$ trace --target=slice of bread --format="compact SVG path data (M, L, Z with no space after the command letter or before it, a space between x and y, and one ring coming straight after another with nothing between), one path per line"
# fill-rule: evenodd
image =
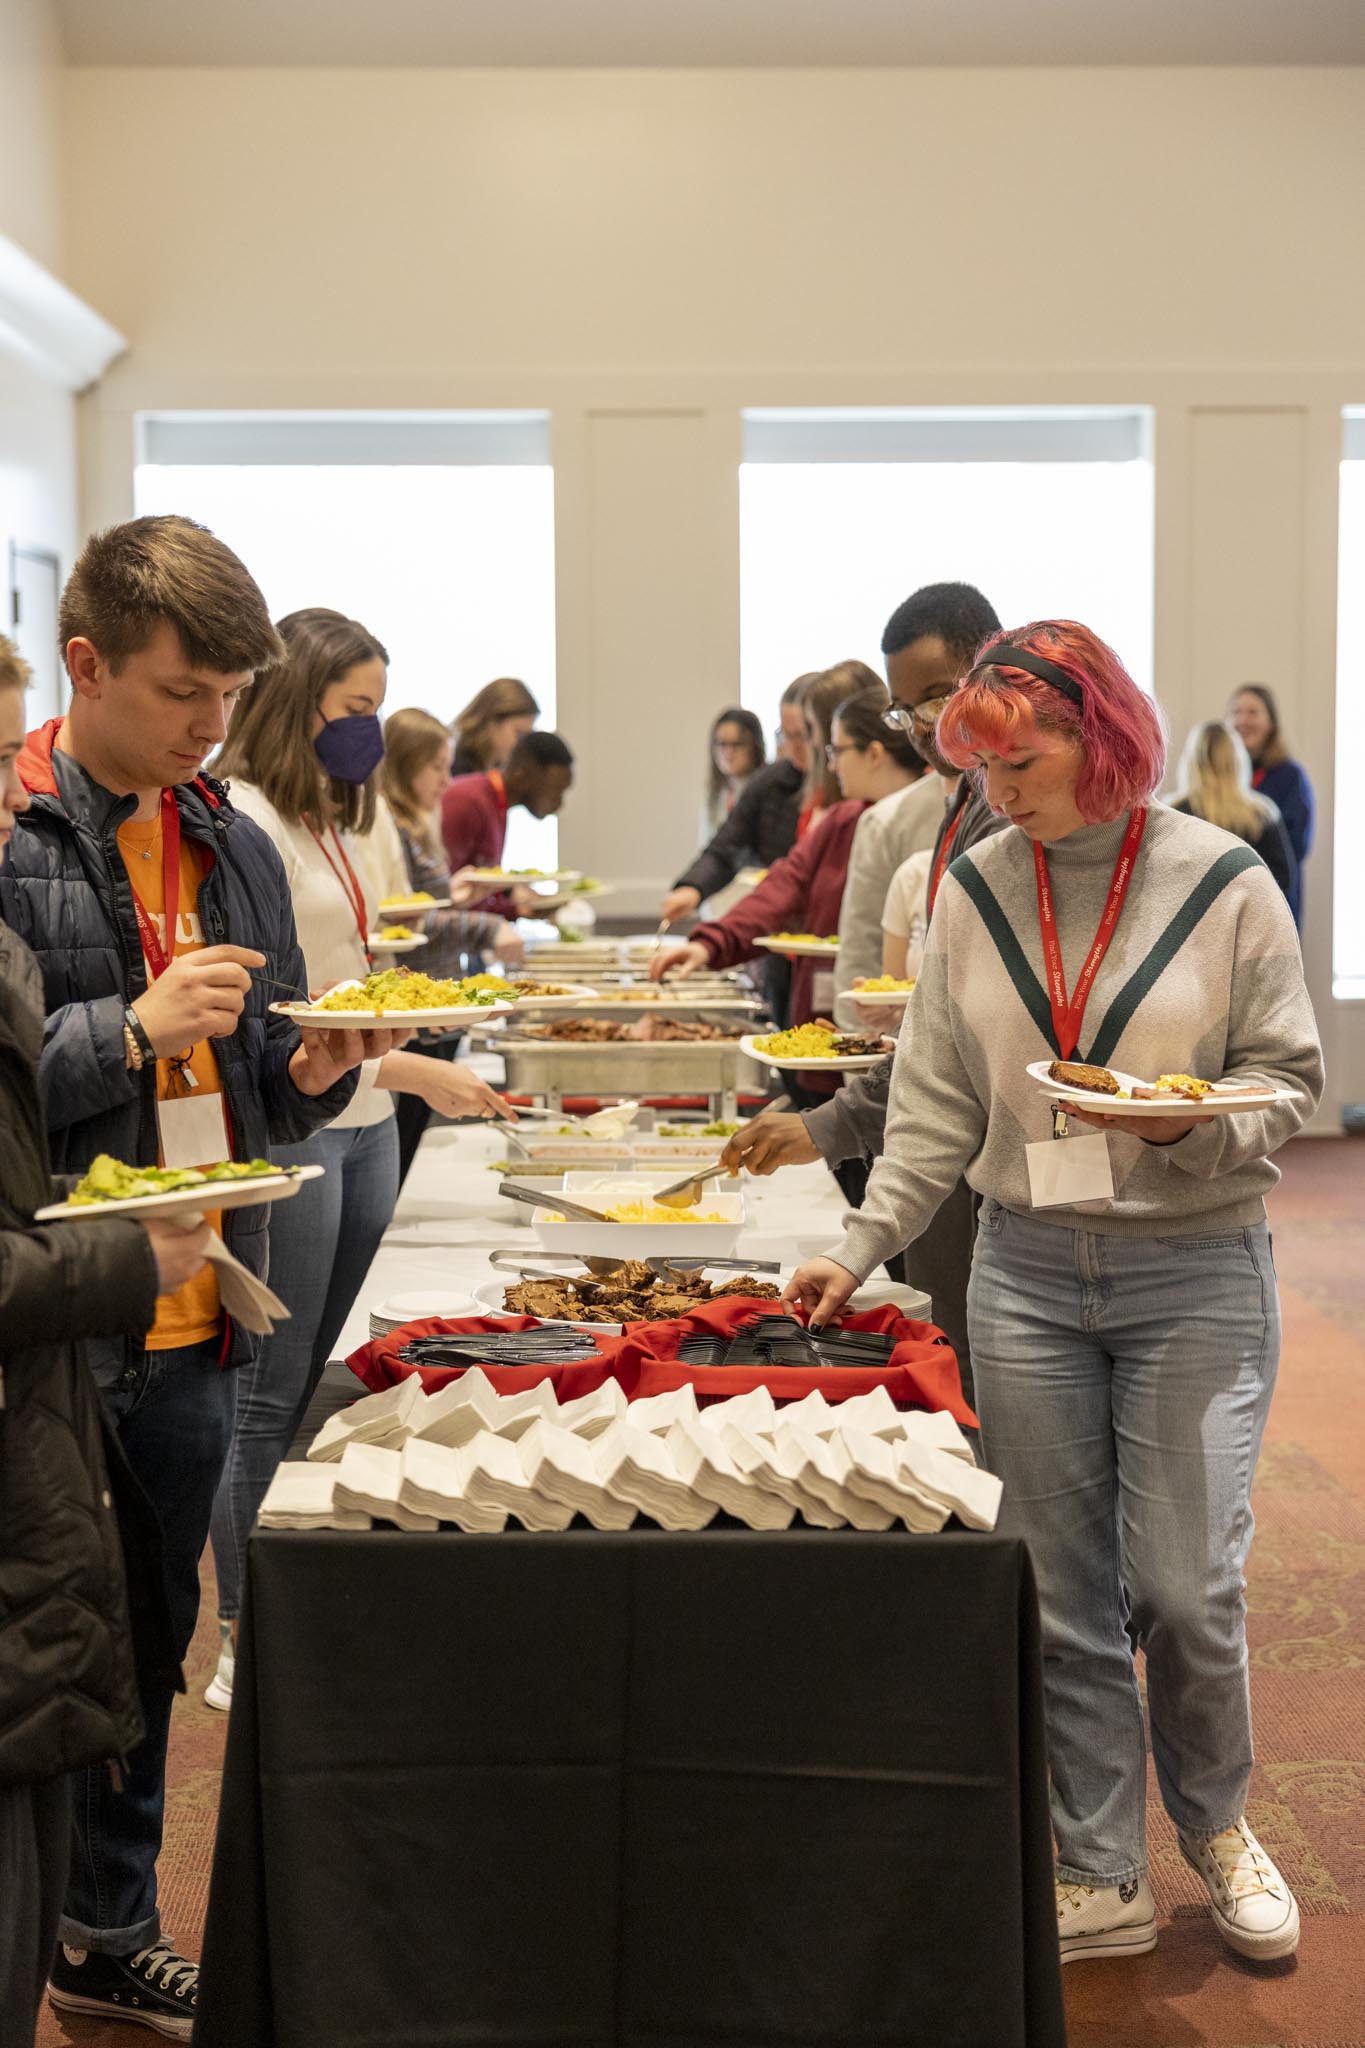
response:
M1059 1084L1113 1096L1120 1094L1120 1084L1107 1069L1075 1062L1053 1061L1048 1070L1048 1077Z

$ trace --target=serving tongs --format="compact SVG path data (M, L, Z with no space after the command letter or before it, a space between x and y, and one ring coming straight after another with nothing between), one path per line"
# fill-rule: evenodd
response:
M539 1210L550 1207L570 1220L611 1225L615 1220L604 1212L572 1201L555 1192L548 1200L549 1191L530 1188L511 1180L503 1180L498 1187L499 1195Z

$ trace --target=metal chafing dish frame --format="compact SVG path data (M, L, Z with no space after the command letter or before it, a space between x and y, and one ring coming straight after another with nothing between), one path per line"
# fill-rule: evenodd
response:
M549 1109L561 1111L565 1095L646 1096L703 1095L709 1098L711 1120L734 1120L741 1078L760 1094L764 1083L736 1039L701 1041L630 1041L604 1044L516 1039L509 1030L482 1035L483 1047L502 1056L505 1063L505 1087L509 1094L542 1098Z

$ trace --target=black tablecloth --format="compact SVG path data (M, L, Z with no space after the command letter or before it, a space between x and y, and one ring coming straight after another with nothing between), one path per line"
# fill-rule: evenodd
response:
M1036 1600L1025 1548L1002 1537L721 1530L493 1536L258 1532L252 1539L195 2039L210 2048L873 2048L1059 2048L1064 2040L1045 1788Z

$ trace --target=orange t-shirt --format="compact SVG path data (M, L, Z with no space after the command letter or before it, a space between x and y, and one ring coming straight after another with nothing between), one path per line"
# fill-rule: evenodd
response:
M157 1351L193 1346L216 1336L221 1326L222 1312L216 1273L207 1265L177 1292L157 1298L155 1323L144 1340L146 1350ZM165 948L165 899L161 816L151 821L127 821L116 835L134 892L156 926ZM201 949L205 944L197 908L198 894L205 873L201 847L182 837L180 856L180 882L175 957ZM187 1064L196 1089L218 1094L222 1086L211 1041L204 1040L190 1048ZM190 1091L179 1073L179 1060L157 1059L157 1100L173 1099ZM221 1226L221 1211L206 1212L206 1219L217 1232ZM204 1167L218 1162L208 1160L195 1163Z

